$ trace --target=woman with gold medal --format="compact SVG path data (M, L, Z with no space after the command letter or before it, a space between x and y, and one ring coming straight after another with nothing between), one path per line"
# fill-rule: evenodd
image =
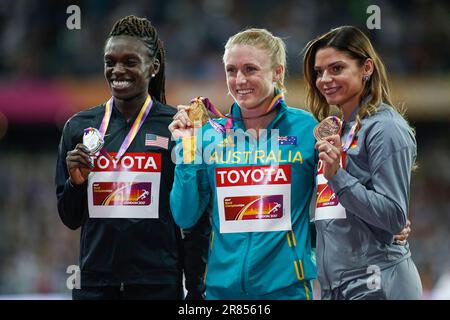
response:
M229 38L225 48L223 60L229 92L234 101L229 114L218 120L205 119L201 114L211 110L220 115L207 99L198 98L189 106L179 106L179 110L169 128L177 139L179 151L173 188L171 194L171 208L176 222L183 227L191 227L200 217L200 213L209 207L211 211L212 228L206 277L206 299L238 299L242 300L289 299L305 300L312 299L312 281L316 276L316 268L311 245L311 236L309 228L309 206L314 187L314 175L317 157L314 147L313 127L317 124L312 115L303 110L289 107L284 98L284 80L286 65L286 54L283 40L264 29L247 29Z

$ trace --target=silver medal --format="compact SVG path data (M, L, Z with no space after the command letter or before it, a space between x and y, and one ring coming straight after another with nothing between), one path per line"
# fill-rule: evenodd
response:
M102 137L100 132L95 128L90 127L85 129L84 130L83 143L86 147L88 150L90 155L94 155L103 147L104 143L104 141Z

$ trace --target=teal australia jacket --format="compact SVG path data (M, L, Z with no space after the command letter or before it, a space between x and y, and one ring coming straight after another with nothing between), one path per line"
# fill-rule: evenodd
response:
M282 99L276 108L277 115L258 139L246 131L238 104L234 104L231 109L231 129L225 133L218 133L209 122L197 132L196 137L177 141L177 161L174 182L170 197L171 210L175 221L182 228L193 226L209 206L212 218L212 228L206 277L206 296L212 287L216 293L221 290L256 295L263 295L316 278L315 258L311 246L311 236L309 227L310 203L315 187L315 175L318 159L314 147L313 129L317 122L312 115L304 110L288 107ZM225 125L227 119L219 119L218 123ZM193 153L187 157L189 144ZM307 291L307 298L312 298L312 293Z

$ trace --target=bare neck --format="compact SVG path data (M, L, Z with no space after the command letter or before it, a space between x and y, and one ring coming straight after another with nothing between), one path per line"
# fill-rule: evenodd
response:
M115 105L117 108L127 121L129 121L134 118L141 108L145 101L147 97L147 93L143 94L141 94L128 100L116 99L114 101Z
M259 136L260 129L266 129L273 120L275 117L277 113L274 109L273 111L266 115L260 117L254 118L245 119L247 116L243 114L244 120L244 124L246 129L251 129L256 130L257 136Z
M358 108L359 104L350 104L352 105L346 104L348 105L343 105L339 106L340 109L342 114L345 121L346 122L348 122L353 112Z

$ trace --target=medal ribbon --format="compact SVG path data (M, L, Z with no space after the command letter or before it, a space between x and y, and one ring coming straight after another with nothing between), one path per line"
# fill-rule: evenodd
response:
M233 120L241 120L246 118L234 118L230 116L224 115L212 104L208 98L204 97L198 97L191 100L191 102L200 101L204 104L207 110L210 111L219 117L223 118L227 118L225 125L222 125L211 118L209 118L209 122L216 131L220 133L224 133L229 130L233 127ZM279 104L281 100L284 100L284 96L282 92L278 92L272 100L268 107L266 111L263 115L265 115L269 113ZM229 113L231 115L231 107Z
M334 116L330 116L331 119L340 127L341 127L341 131L342 129L341 123L342 123L340 119L338 118L340 117ZM340 135L340 132L339 133Z
M342 150L343 152L347 152L347 151L350 147L353 141L355 134L357 126L357 125L356 121L355 123L350 130L349 134L347 136L343 145Z
M153 102L150 95L148 95L143 105L128 134L122 144L118 152L115 157L118 161L126 151L131 144L133 140L146 118L153 105ZM106 103L104 116L99 130L103 138L104 138L110 119L112 111L112 106L114 102L114 98L112 96L111 99Z
M357 123L355 120L355 123L350 130L350 131L345 140L345 142L342 149L345 153L349 149L352 143L353 142L357 127ZM365 105L372 99L372 95L370 94L367 96L362 98L362 100L361 105Z

